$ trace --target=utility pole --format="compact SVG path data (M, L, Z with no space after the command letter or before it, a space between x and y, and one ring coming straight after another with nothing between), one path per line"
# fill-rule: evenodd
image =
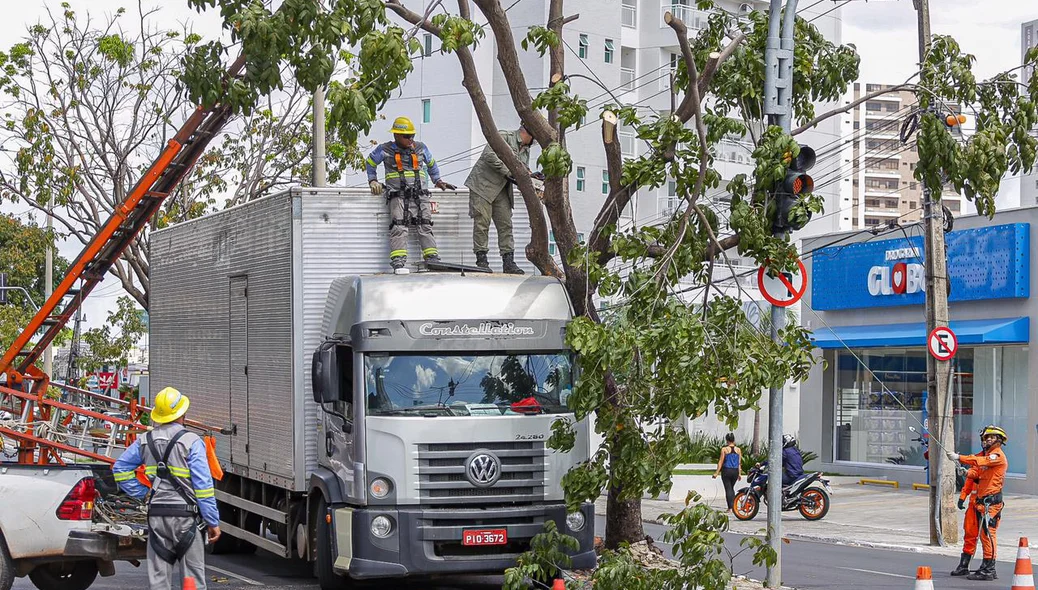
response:
M313 112L312 117L313 121L312 138L312 186L317 187L327 186L325 148L325 93L323 87L317 89L313 95Z
M788 0L783 12L782 0L770 0L769 25L765 54L765 91L764 110L770 125L778 125L788 134L791 129L791 104L793 65L794 31L797 0ZM767 490L768 509L767 516L767 540L776 557L775 565L768 569L766 585L775 589L781 586L782 443L783 429L783 388L769 389L769 420L768 449L769 483ZM771 305L771 339L779 341L778 332L784 320L782 307Z
M931 486L929 492L930 538L931 545L940 546L957 543L958 539L957 513L953 504L954 484L954 466L945 456L945 450L954 451L953 425L949 391L950 361L938 361L927 353L927 413L929 425L925 425L931 438L929 464ZM926 337L937 327L949 325L947 265L942 207L933 198L933 191L941 189L923 184L924 198L926 297ZM921 68L929 49L931 37L928 0L914 0L918 18L919 58ZM919 116L934 116L924 112Z
M53 240L52 236L53 228L53 219L50 206L48 206L47 215L47 239L48 241L45 256L45 300L49 300L53 292ZM49 344L44 351L44 372L49 377L53 375L52 371L53 359L53 348Z

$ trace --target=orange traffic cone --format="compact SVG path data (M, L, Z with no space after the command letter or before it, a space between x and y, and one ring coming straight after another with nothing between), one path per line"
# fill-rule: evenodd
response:
M925 566L919 566L917 569L917 576L914 588L916 590L934 590L931 567Z
M1012 581L1011 590L1035 590L1028 541L1027 537L1021 537L1019 541L1018 552Z
M182 590L197 590L197 585L195 579L190 577L184 577L183 583Z
M553 580L552 590L566 590L565 581L560 578Z

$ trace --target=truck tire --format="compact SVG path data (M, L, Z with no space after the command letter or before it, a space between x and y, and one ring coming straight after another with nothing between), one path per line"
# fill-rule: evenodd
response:
M0 590L10 590L13 584L14 578L14 565L2 533L0 533Z
M315 537L316 547L315 575L322 590L342 590L347 587L348 578L338 574L333 570L334 557L332 553L332 537L330 524L326 520L325 516L328 506L322 494L316 504L316 533Z
M87 590L95 580L98 574L98 568L95 561L64 561L37 566L29 573L29 577L33 584L40 590Z

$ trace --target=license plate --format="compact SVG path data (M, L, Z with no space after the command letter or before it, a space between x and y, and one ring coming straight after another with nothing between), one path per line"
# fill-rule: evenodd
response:
M502 545L507 544L507 529L473 529L463 531L462 546L471 546Z

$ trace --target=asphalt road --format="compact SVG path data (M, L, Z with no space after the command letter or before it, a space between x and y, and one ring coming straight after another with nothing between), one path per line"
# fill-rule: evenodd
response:
M1001 562L998 566L1000 579L992 584L950 577L948 573L958 564L956 559L917 553L864 548L792 540L782 548L783 585L805 590L839 588L843 590L901 590L913 587L917 565L928 565L934 570L934 587L940 590L975 589L978 585L1004 588L1012 577L1013 564ZM260 551L253 555L207 556L208 590L252 589L263 585L265 590L317 588L309 566ZM421 581L405 584L394 581L391 585L373 584L378 588L404 588L412 590L488 590L501 588L501 576L480 576L460 579ZM98 578L90 590L145 590L148 586L146 568L119 563L115 577ZM747 551L733 556L733 572L764 580L767 572L752 565L752 555ZM664 527L647 523L644 530L669 554L671 546L662 541ZM738 554L743 535L729 534L725 536L730 554ZM15 580L13 590L36 590L27 577ZM596 521L597 530L604 531L604 518L598 517ZM974 559L973 567L979 566L979 559Z

